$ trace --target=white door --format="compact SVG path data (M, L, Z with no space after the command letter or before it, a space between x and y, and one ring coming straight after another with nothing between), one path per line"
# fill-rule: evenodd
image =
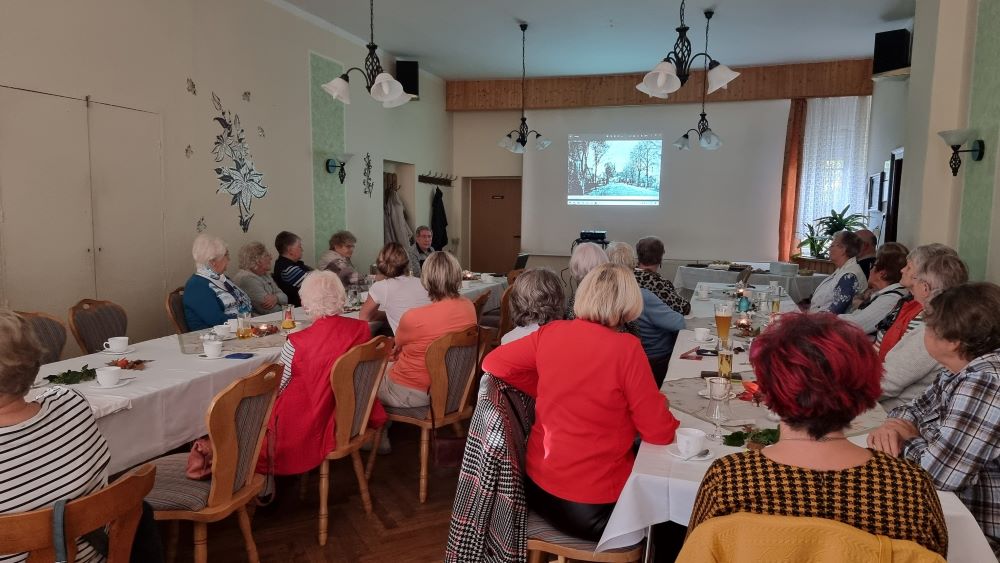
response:
M164 199L161 140L161 119L158 114L93 103L89 107L91 168L94 223L94 244L96 248L96 288L98 299L110 300L124 307L128 315L128 334L134 342L170 334L164 303L167 291L165 286Z
M0 304L16 310L46 312L66 321L69 307L81 299L94 297L95 287L86 113L85 102L78 100L0 87Z

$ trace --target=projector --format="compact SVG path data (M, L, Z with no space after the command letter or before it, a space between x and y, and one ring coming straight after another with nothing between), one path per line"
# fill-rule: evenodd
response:
M585 230L580 232L580 241L602 241L606 240L607 231L599 230Z

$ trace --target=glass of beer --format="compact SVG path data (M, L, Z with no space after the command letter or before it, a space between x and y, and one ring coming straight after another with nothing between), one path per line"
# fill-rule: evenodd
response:
M715 303L715 319L721 347L728 346L730 329L732 323L733 305L731 302Z
M249 312L238 314L237 337L240 339L245 339L250 338L253 336L251 324L251 316Z
M778 314L780 311L782 288L779 285L771 294L770 300L771 302L771 314Z
M733 359L734 353L732 347L727 343L722 343L720 347L718 355L718 369L719 377L731 380L732 378Z

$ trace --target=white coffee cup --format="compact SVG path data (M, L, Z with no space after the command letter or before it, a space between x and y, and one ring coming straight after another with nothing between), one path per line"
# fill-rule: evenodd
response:
M96 369L96 378L99 385L103 387L112 387L116 385L120 382L121 374L121 368L109 366L107 367L101 367Z
M237 331L238 325L238 319L229 319L226 324L230 333L234 333Z
M697 291L697 295L699 299L709 299L709 287L703 284L699 284L696 289Z
M694 329L695 339L699 342L707 342L710 338L710 332L708 328L700 327Z
M213 341L209 340L204 342L203 344L205 356L209 358L218 358L222 356L223 343L220 341Z
M217 325L213 328L213 332L217 335L221 337L225 337L230 335L230 328L228 322L227 324Z
M705 449L706 433L701 430L693 428L680 428L675 433L677 447L680 454L685 457L694 456Z
M493 283L494 281L494 277L490 274L483 273L480 278L482 282L487 283Z
M128 349L129 341L129 337L111 337L103 345L104 350L106 350L117 353L123 352Z

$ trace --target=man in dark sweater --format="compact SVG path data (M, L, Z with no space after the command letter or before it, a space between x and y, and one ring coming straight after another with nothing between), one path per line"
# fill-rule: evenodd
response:
M275 248L280 255L274 264L274 271L272 276L280 289L287 295L289 303L297 306L301 306L298 290L306 274L313 269L306 265L301 260L303 253L301 238L295 234L287 231L281 231L275 239Z

